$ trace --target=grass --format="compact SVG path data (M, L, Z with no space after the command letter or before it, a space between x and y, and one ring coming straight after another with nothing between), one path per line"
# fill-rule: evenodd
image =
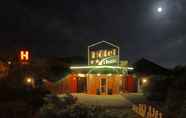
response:
M95 95L79 94L74 94L74 97L75 95L78 99L78 101L77 102L82 104L91 105L99 106L108 107L129 107L133 104L121 95L106 95L108 96L102 95Z
M145 95L144 97L143 93L128 93L126 94L122 94L123 98L124 97L134 104L136 104L145 103L147 101Z

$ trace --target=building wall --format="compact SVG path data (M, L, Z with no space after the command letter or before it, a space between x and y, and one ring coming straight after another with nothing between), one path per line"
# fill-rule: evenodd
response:
M74 93L78 92L77 91L77 77L73 76L68 79L68 83L70 90L69 92Z
M60 94L68 92L72 93L76 93L77 91L77 76L73 75L74 74L69 74L64 80L63 79L59 85L59 92Z
M126 75L125 86L125 90L128 92L137 92L137 80L136 79L131 76L133 75L128 75L127 77Z
M112 90L112 94L118 94L121 92L119 91L128 92L137 92L137 81L130 75L129 75L125 77L121 77L118 75L111 75L113 76L103 75L98 76L95 74L90 74L86 79L86 83L85 83L86 88L84 92L85 93L95 95L97 94L97 89L100 89L101 81L102 78L105 78L107 82L106 81L107 91L108 94L108 89L110 89ZM71 74L63 80L60 84L59 89L59 93L63 93L67 92L76 93L78 92L78 79L77 75L73 74Z
M100 88L100 81L99 77L98 77L95 75L89 75L89 77L87 79L87 93L90 94L96 94L96 89Z

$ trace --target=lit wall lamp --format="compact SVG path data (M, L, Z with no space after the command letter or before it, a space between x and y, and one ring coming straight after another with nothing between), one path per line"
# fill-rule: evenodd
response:
M146 84L148 82L147 78L143 78L142 81L143 84Z
M98 73L97 76L100 76L102 74Z
M86 77L86 74L83 74L79 73L78 76L81 77Z
M112 74L108 74L108 76L112 76Z
M10 61L8 61L8 65L11 65L13 63Z

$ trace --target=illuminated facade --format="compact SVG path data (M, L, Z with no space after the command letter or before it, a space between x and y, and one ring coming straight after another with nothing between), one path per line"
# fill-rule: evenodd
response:
M120 56L119 58L120 52L120 48L117 46L111 43L104 41L102 41L88 46L88 65L84 66L71 66L72 73L67 76L66 79L63 80L61 88L62 91L69 91L72 93L76 93L81 92L89 94L105 95L118 94L122 91L125 91L126 83L126 78L128 74L128 71L133 69L132 67L128 67L128 61L120 62Z

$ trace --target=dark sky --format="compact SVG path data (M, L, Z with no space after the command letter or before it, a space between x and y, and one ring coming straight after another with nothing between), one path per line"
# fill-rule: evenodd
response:
M121 46L121 59L129 59L129 61L133 62L143 57L151 60L166 67L172 67L179 64L186 64L186 8L186 0L105 0L18 0L5 0L0 2L0 31L1 29L0 38L1 43L0 50L0 55L8 55L20 47L29 48L33 52L35 56L58 56L62 57L67 56L87 56L87 46L97 41L106 40ZM155 10L159 7L163 7L163 13L159 13Z

